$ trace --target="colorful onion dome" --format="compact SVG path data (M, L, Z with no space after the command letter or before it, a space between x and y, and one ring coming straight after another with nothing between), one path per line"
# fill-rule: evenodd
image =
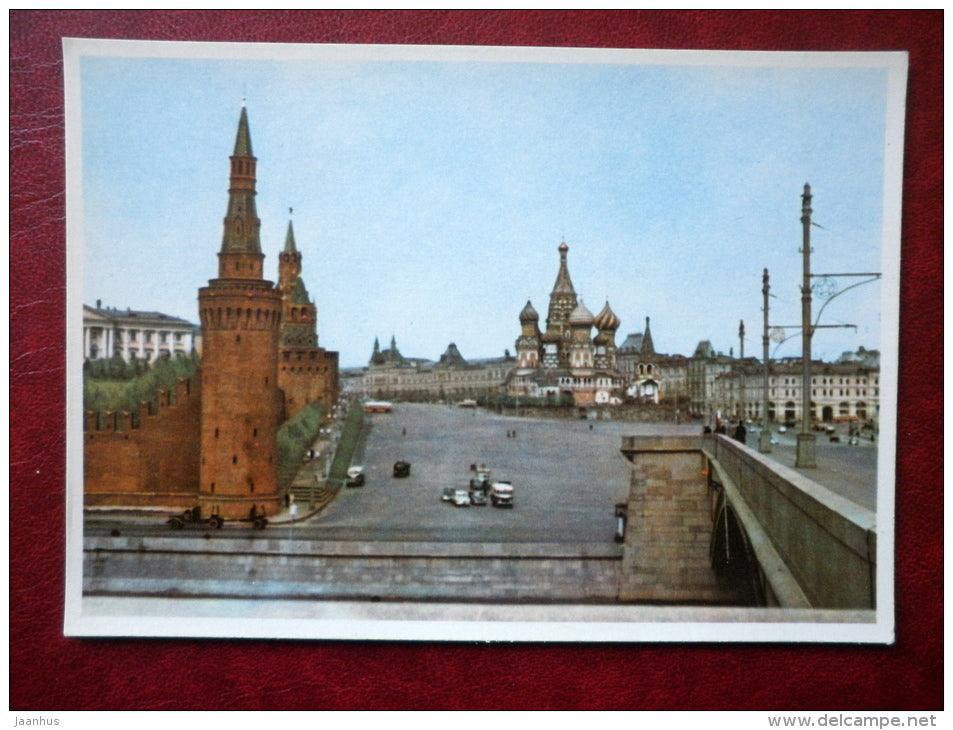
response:
M621 322L610 307L607 301L604 307L599 314L595 317L594 324L600 330L617 330Z

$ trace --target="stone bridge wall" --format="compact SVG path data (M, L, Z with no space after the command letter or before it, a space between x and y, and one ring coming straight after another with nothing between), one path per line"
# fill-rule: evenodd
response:
M248 530L234 538L216 535L214 539L179 537L171 547L168 538L128 537L86 538L84 554L84 593L91 595L146 595L176 597L272 598L277 599L471 601L601 603L616 601L621 552L616 545L594 545L586 549L559 544L429 543L374 543L273 540Z
M814 608L875 608L876 546L876 514L834 493L795 470L781 465L752 449L724 436L712 436L706 448L731 477L743 498Z
M770 554L773 563L767 573L782 573L796 584L785 591L790 596L798 594L804 598L795 605L827 609L875 609L876 543L876 515L818 484L803 474L780 464L750 448L724 436L709 435L692 437L625 437L621 450L633 463L634 485L647 465L695 451L709 454L732 483L732 491L744 504L733 504L734 511L748 520L745 529L757 543L762 535L770 541L761 554Z

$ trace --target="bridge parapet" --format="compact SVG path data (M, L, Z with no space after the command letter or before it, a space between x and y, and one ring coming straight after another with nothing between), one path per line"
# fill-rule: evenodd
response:
M813 607L867 609L875 607L876 581L876 514L840 496L796 470L783 466L748 447L724 436L711 436L707 451L732 479L746 505L765 532Z
M871 609L875 607L876 545L876 514L834 493L793 469L788 468L727 437L714 435L623 437L621 450L638 474L643 464L657 460L660 454L689 454L696 452L710 461L708 478L717 482L758 561L762 575L767 603L793 608Z

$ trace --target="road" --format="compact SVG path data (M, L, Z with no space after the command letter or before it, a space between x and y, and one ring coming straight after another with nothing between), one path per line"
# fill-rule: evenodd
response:
M419 404L397 404L393 413L368 414L369 432L361 457L367 478L365 487L342 489L336 498L316 516L293 527L295 539L381 541L611 543L614 533L614 505L628 496L631 464L619 452L623 435L698 434L699 424L648 423L554 419L502 416L479 409ZM825 435L817 434L817 468L797 471L855 502L875 511L877 488L877 447L868 441L856 446L830 442ZM512 510L485 506L455 507L440 498L445 487L467 487L471 464L487 465L495 478L512 481L517 492ZM88 516L87 534L108 534L111 529L122 529L123 534L170 534L162 515L116 516ZM787 467L794 467L796 434L784 432L768 457ZM397 458L412 462L410 478L394 479L391 468ZM269 538L291 537L291 527L268 527ZM757 447L757 431L748 434L748 446ZM228 524L220 535L247 528ZM288 519L288 515L277 515L275 521Z
M424 404L398 404L392 413L369 415L370 429L363 456L366 479L365 487L344 489L325 511L302 528L315 537L328 539L427 540L471 542L611 542L614 532L614 504L627 497L631 466L619 451L622 436L636 430L650 434L652 425L604 421L554 420L500 416L483 410ZM511 509L482 506L456 507L440 499L445 487L468 487L471 465L487 465L494 479L510 480L515 488L515 506ZM392 465L398 458L412 462L411 477L400 479L392 477ZM670 430L694 433L698 429L670 426Z
M798 472L852 501L871 510L876 511L878 488L878 450L876 444L864 439L856 445L848 445L846 433L839 433L840 441L833 444L825 434L816 433L816 468L796 468ZM771 454L766 455L783 466L795 468L796 459L796 432L792 430L773 434L779 443L773 445ZM757 448L758 434L756 430L748 435L748 445Z

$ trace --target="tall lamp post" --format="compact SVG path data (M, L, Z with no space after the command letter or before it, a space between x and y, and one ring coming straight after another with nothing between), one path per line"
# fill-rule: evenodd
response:
M763 272L763 286L762 291L764 300L763 305L763 382L762 405L762 427L759 437L759 453L771 453L771 437L769 413L769 315L769 294L770 290L768 269L766 267Z
M739 403L737 409L737 416L744 421L747 417L747 397L745 377L744 346L745 328L743 319L739 325L739 330L738 334L740 347L739 351L740 355L740 369L739 378L740 390Z
M811 429L812 402L811 383L811 343L813 331L811 324L811 298L810 247L811 204L812 198L809 184L805 184L802 196L802 214L801 219L803 231L802 249L803 277L801 290L802 310L802 418L801 429L797 436L796 459L796 466L802 468L816 468L816 438Z
M802 321L801 325L802 339L802 423L797 438L796 467L816 468L816 438L811 429L812 412L811 351L812 337L816 329L828 327L851 327L856 329L856 325L818 325L821 315L829 303L838 296L853 288L880 279L881 273L874 272L812 274L810 268L810 258L811 194L809 185L805 184L802 199L802 208L803 244ZM818 313L816 321L811 324L812 278L821 278L819 296L826 300ZM871 277L854 284L837 292L833 279L839 277Z

